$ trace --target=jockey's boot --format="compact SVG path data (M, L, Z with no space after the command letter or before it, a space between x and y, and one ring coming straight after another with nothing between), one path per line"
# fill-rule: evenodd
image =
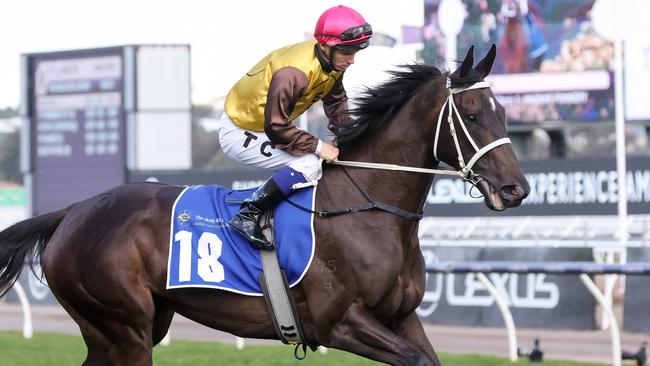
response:
M240 210L229 223L229 226L250 241L253 246L259 249L271 250L274 249L273 244L269 242L263 233L263 229L260 224L261 219L263 214L278 203L284 196L274 180L270 178L249 198L242 203Z
M247 199L242 204L240 210L229 223L229 226L250 241L253 246L259 249L268 250L274 250L274 244L269 242L263 233L263 228L260 223L262 217L264 213L275 206L282 199L292 193L294 183L307 182L302 174L288 167L285 167L278 171Z

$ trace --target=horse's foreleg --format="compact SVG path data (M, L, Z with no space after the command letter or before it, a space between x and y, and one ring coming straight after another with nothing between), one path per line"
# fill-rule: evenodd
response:
M402 337L419 350L427 355L434 365L439 365L441 364L423 328L424 327L414 311L410 315L396 322L394 329L397 334Z
M394 365L403 365L430 366L434 365L425 354L418 350L378 321L359 305L353 304L346 312L340 321L334 325L329 334L329 338L324 345L328 347L335 348L347 351L378 361Z

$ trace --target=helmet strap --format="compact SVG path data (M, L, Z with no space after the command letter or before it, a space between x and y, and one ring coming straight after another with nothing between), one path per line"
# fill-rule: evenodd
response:
M333 47L329 47L329 53L327 56L321 47L320 43L316 43L315 48L316 55L322 67L325 72L329 73L333 71L337 71L333 65L332 59L333 55Z
M334 71L342 71L335 68L337 67L334 64L333 59L335 50L335 46L331 46L330 49L328 60L331 67Z

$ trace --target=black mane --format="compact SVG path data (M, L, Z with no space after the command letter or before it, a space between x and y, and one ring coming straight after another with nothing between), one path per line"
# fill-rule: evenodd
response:
M405 102L417 92L419 88L431 80L442 75L441 71L435 67L419 64L399 65L399 69L388 71L392 78L375 88L366 88L357 101L357 106L349 111L350 115L354 120L350 124L335 126L334 131L340 148L363 134L366 130L379 128L392 118L401 108Z

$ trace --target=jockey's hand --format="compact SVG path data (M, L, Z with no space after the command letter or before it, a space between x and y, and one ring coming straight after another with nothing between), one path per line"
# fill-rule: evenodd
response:
M331 144L323 142L321 149L319 153L319 157L324 159L325 160L329 163L338 159L339 151L339 149Z

